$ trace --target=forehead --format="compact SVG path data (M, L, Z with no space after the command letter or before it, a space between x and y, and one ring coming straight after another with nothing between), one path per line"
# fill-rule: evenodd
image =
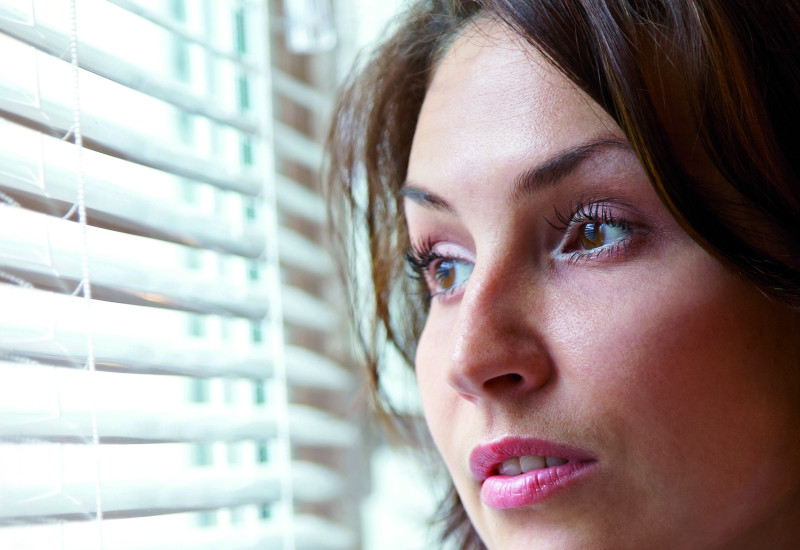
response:
M466 26L452 42L437 66L425 99L428 109L435 109L454 102L462 104L467 102L483 107L494 106L498 99L511 111L530 111L531 104L554 99L555 88L572 87L571 83L565 79L534 49L504 25L487 19L483 19ZM533 82L544 79L548 80L553 88L526 90ZM487 113L486 119L493 118Z
M442 58L434 74L421 111L412 147L408 179L423 181L433 178L438 181L482 174L490 178L487 167L506 168L519 162L532 163L546 159L548 154L595 135L621 132L607 114L535 50L503 25L485 20L464 29Z

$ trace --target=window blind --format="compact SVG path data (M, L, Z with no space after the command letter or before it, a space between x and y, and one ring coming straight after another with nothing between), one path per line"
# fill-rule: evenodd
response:
M219 549L294 548L349 549L357 546L356 526L324 512L354 494L346 475L323 457L357 448L360 432L338 411L301 396L341 396L353 389L353 377L318 344L339 334L339 316L318 286L300 283L330 278L333 263L304 228L321 228L325 211L317 194L282 166L294 163L318 171L322 150L312 136L273 116L275 94L315 104L320 95L313 87L271 67L272 30L268 2L241 0L0 0L0 304L0 549Z

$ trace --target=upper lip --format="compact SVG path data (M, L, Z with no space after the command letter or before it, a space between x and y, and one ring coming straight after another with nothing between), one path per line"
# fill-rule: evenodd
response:
M505 437L494 441L476 446L470 454L469 465L472 473L476 480L481 482L497 473L497 469L502 462L513 457L528 456L559 457L566 459L570 462L580 461L584 462L596 460L587 452L577 448L554 443L538 439L521 437Z

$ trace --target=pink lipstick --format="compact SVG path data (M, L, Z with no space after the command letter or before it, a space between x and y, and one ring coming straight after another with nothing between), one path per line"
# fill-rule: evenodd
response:
M496 509L506 509L522 507L540 502L551 495L579 482L594 470L599 462L584 451L550 443L541 440L513 437L507 437L485 445L480 445L472 451L469 462L474 478L481 483L481 499L489 506Z

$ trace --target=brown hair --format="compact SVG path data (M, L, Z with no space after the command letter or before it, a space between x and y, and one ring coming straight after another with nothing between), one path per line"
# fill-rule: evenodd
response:
M662 201L691 237L733 270L750 279L766 295L800 310L800 157L794 136L800 127L800 47L800 8L794 0L515 0L420 0L407 12L393 34L344 85L329 140L331 164L328 183L332 216L347 251L366 238L371 269L368 281L347 278L362 324L359 328L375 390L379 394L382 350L388 342L412 365L416 342L425 319L424 300L408 300L409 294L421 291L404 273L404 252L408 245L399 190L405 179L409 154L419 112L436 62L456 34L480 14L503 21L595 100L616 120L633 146ZM443 510L446 537L454 537L462 550L483 548L453 490ZM355 299L369 300L365 310Z

